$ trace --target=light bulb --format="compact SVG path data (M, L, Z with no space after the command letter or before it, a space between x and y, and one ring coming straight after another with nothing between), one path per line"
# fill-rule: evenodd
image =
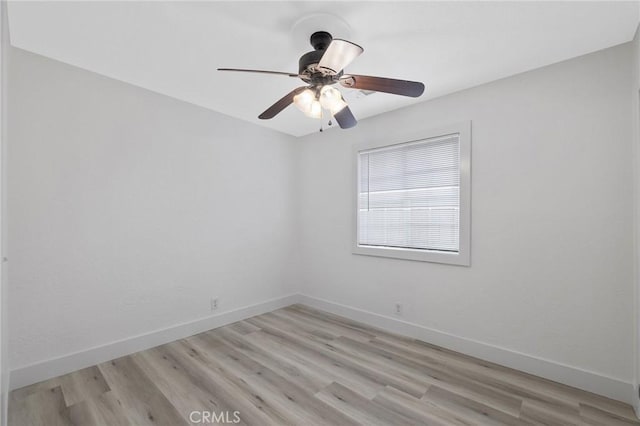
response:
M347 105L342 98L340 91L330 86L325 86L321 88L319 100L322 107L329 110L334 115L341 110Z
M310 103L307 111L303 111L308 117L313 118L322 118L322 107L319 101L313 99Z
M331 110L333 106L337 101L341 100L341 95L339 91L332 87L327 85L321 88L320 93L319 100L323 108Z
M309 89L307 89L294 96L293 101L296 106L303 112L307 115L310 110L311 104L315 99L315 92Z

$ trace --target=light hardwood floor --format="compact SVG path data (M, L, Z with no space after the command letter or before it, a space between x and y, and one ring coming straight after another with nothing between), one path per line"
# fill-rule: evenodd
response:
M425 343L385 332L298 304L286 308L13 391L10 396L9 426L54 425L158 425L213 424L208 419L240 424L261 425L531 425L640 425L628 405Z

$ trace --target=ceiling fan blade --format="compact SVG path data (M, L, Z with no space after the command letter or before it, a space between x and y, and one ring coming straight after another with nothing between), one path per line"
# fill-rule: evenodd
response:
M293 103L293 98L299 93L305 90L308 87L304 86L295 89L286 95L271 106L261 114L259 115L258 119L270 119L274 117L292 103Z
M319 62L318 67L333 71L337 74L342 70L364 51L362 47L358 45L345 40L337 39L333 39L325 51Z
M340 128L345 129L353 127L357 124L357 121L350 109L349 106L345 106L342 110L333 115L334 119L339 123Z
M359 75L347 75L340 78L340 84L344 87L388 93L412 97L418 97L423 94L425 87L423 83L419 82L410 81L378 77Z
M283 75L291 77L299 77L299 75L298 74L283 72L274 71L262 70L242 69L228 68L219 68L216 70L221 71L227 71L240 72L255 73L270 74L279 75Z

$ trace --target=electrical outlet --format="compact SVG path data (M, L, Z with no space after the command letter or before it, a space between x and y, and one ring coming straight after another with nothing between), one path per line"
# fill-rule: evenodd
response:
M214 311L218 309L218 298L211 298L211 311Z
M401 303L396 303L395 306L395 314L399 316L403 315L402 314L402 307Z

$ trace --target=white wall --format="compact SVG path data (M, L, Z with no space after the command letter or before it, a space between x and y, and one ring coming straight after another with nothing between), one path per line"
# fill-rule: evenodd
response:
M6 181L5 177L6 169L5 165L6 159L5 155L7 136L6 108L7 62L7 50L9 46L9 35L7 21L6 2L0 2L0 426L7 423L9 383L8 348L8 333L7 308L8 304L7 291L8 280L3 258L6 252L6 204L5 189Z
M634 387L632 398L633 404L637 414L640 418L640 400L638 397L638 386L640 383L640 26L631 44L632 78L631 90L633 145L634 151L634 193L635 197L634 224L634 233L635 239L634 243L635 255L634 276L635 286L635 308L634 327L635 345L634 356L635 360L634 377L633 383Z
M211 315L210 297L220 297L220 313L294 292L294 273L288 262L295 250L294 218L294 139L232 118L11 47L9 70L9 152L8 197L10 264L10 358L11 370Z
M633 367L633 252L633 199L630 89L631 83L630 45L626 44L362 121L352 130L327 132L306 137L300 150L302 249L302 294L378 314L392 316L396 301L404 305L402 320L478 343L502 348L619 381L629 397ZM471 267L465 267L354 255L350 248L352 228L352 145L386 136L390 142L402 142L402 134L472 119L472 236Z

